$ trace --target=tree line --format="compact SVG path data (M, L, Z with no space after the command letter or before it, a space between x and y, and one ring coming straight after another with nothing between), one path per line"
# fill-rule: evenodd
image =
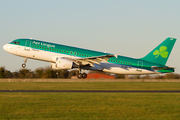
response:
M75 76L77 71L75 70L67 71L69 70L56 70L52 69L49 67L44 67L38 68L33 71L29 69L25 69L23 68L17 71L13 72L10 71L5 69L5 67L0 67L0 78L72 78L70 77Z
M33 71L29 69L24 69L24 68L17 70L19 71L12 72L8 70L5 69L5 67L0 67L0 78L71 78L73 76L77 76L75 75L79 72L76 70L55 70L50 67L46 66L48 67L42 67L38 68ZM152 75L154 76L148 75L132 75L128 78L131 79L162 79L180 79L180 74L174 73L166 73L168 74ZM115 75L117 79L125 79L125 76L123 75ZM93 71L88 72L90 73ZM107 72L106 74L108 74Z

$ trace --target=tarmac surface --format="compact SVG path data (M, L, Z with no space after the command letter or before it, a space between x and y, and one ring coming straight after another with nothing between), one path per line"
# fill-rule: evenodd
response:
M153 91L140 90L142 91L130 90L0 90L0 92L20 92L35 93L180 93L180 91L157 91L157 90L155 91L151 90Z

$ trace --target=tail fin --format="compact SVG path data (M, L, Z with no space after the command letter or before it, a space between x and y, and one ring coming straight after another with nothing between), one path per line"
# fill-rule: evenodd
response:
M174 45L176 41L176 39L174 38L168 38L165 40L159 45L148 54L144 57L142 58L141 59L146 61L159 64L164 65L165 65L168 59Z

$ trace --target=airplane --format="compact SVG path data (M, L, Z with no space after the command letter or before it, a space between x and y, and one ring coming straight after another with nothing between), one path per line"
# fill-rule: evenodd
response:
M65 69L71 69L75 68L79 70L79 74L76 75L79 79L88 77L84 70L91 70L100 71L117 74L132 75L150 74L165 73L169 73L174 72L174 68L166 66L166 63L177 39L169 37L160 44L144 57L138 59L119 55L109 54L111 53L102 52L75 47L59 44L52 43L33 39L18 39L14 40L8 44L5 44L3 47L4 50L14 55L19 56L24 58L24 62L22 65L23 68L27 67L26 66L27 59L32 59L50 62L52 69L62 70ZM83 70L83 72L80 71Z

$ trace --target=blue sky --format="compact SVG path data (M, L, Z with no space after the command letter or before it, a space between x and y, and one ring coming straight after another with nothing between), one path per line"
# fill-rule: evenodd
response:
M0 66L5 66L7 70L15 71L20 69L23 62L23 58L9 54L2 49L3 45L10 42L15 39L20 38L31 38L41 40L73 46L112 53L131 57L140 58L144 56L148 53L164 40L168 37L180 38L180 0L0 0L0 52L1 56L0 59ZM176 68L176 73L180 73L180 57L179 53L180 49L180 44L178 39L173 50L167 63L167 65ZM27 64L27 68L34 70L36 68L50 65L49 63L33 60L28 60Z

